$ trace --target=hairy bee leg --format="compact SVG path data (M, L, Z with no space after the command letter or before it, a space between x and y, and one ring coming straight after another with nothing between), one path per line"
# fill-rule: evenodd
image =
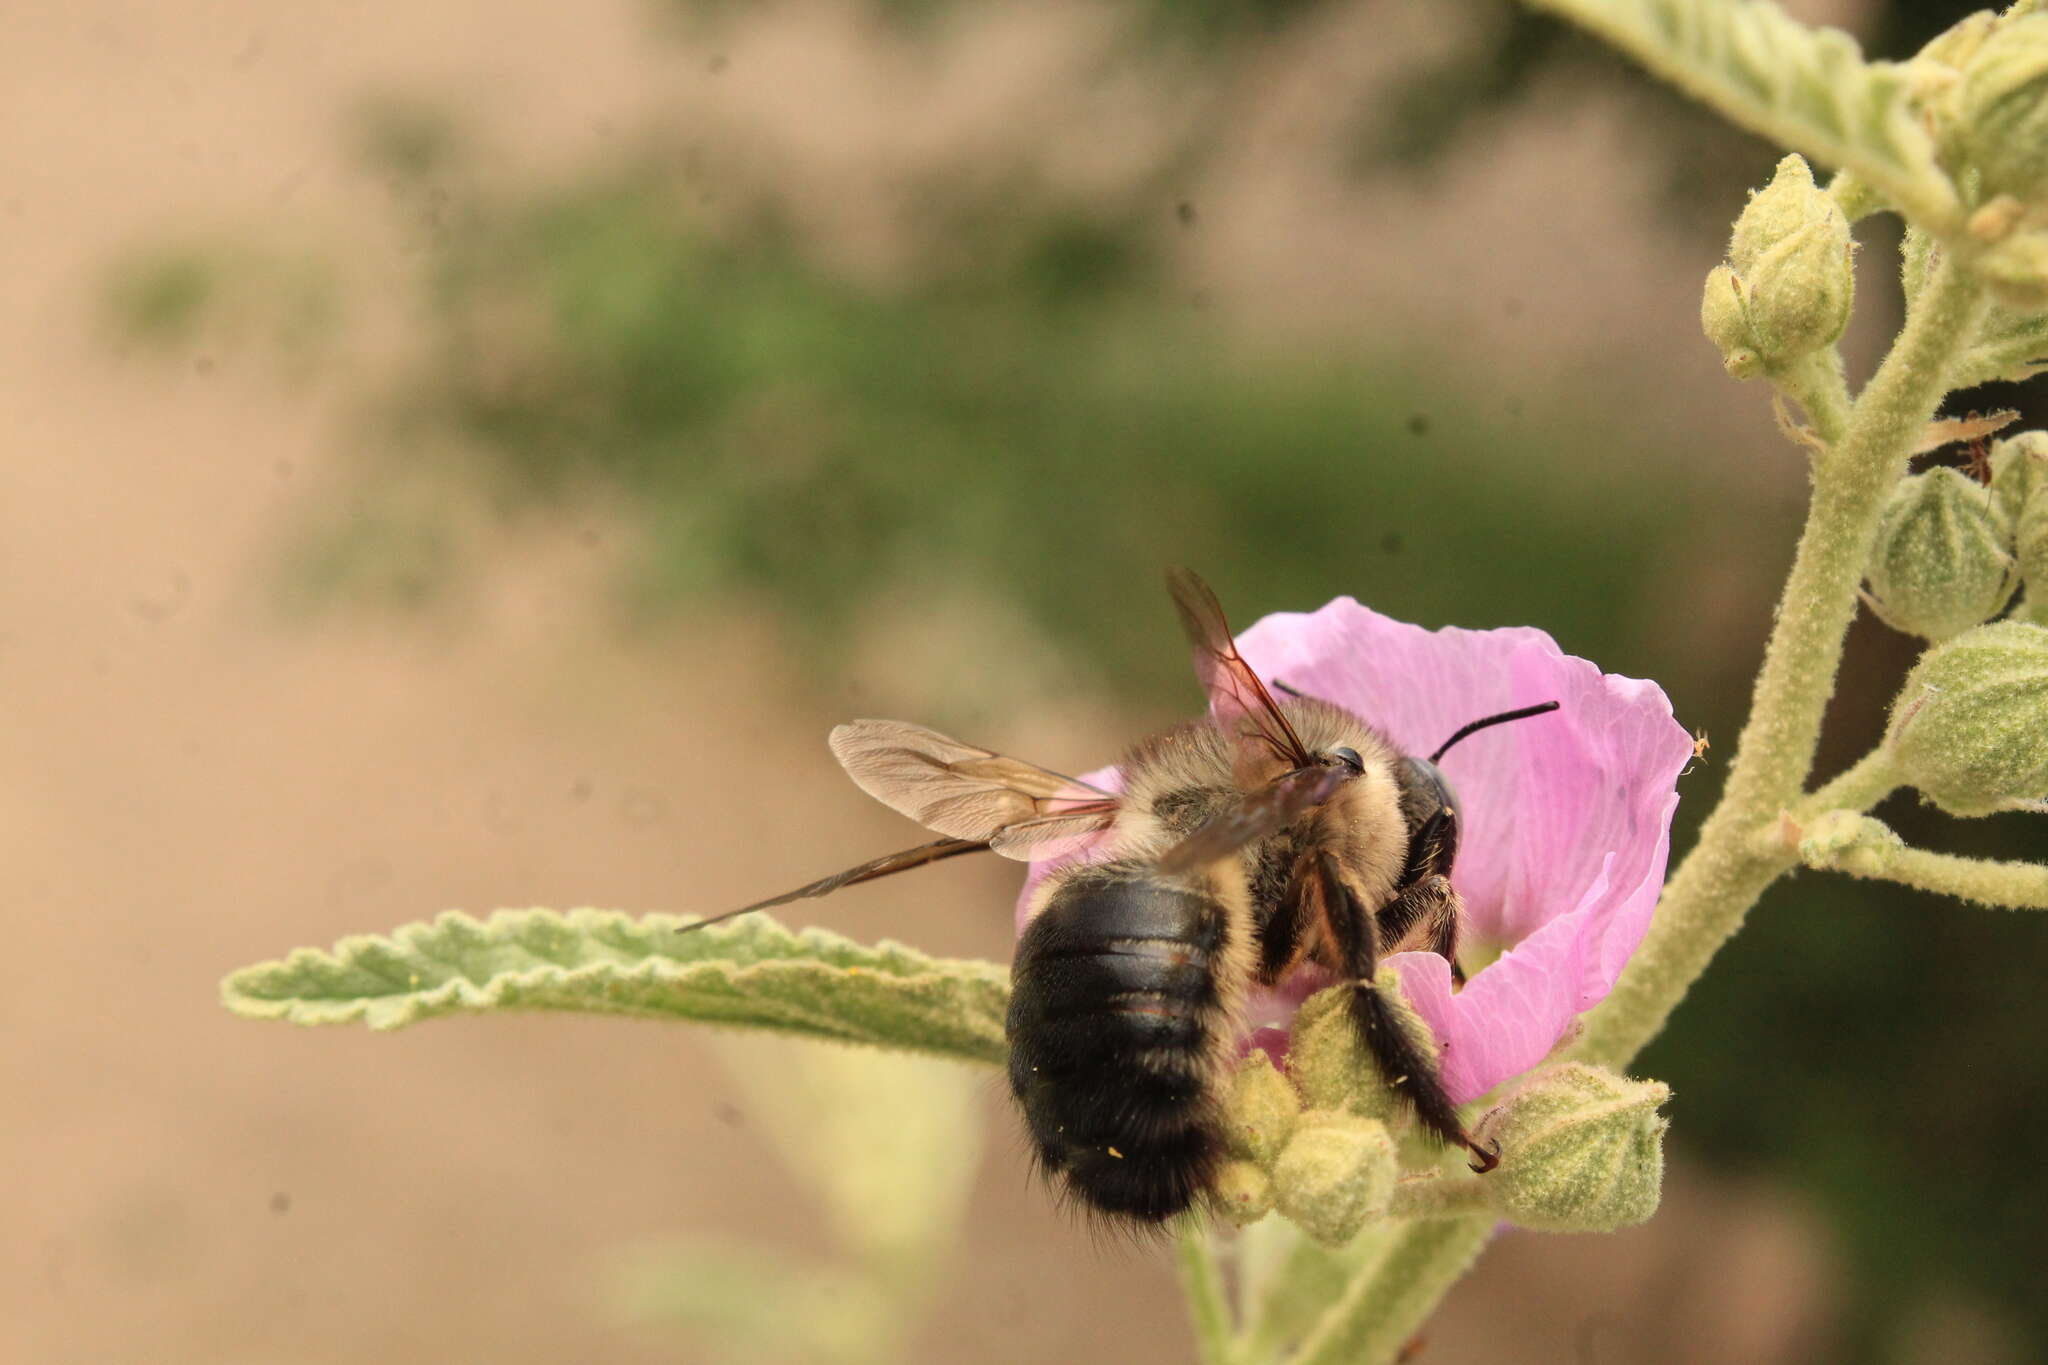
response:
M1297 860L1277 908L1258 934L1260 957L1257 980L1264 985L1272 985L1301 962L1312 943L1310 929L1314 918L1310 912L1308 879L1313 875L1313 860L1305 856Z
M1447 879L1437 879L1443 881L1441 898L1436 902L1431 912L1433 917L1426 940L1430 949L1446 959L1455 985L1461 989L1466 983L1467 978L1458 957L1458 937L1463 918L1461 901L1450 887Z
M1446 1143L1464 1148L1473 1158L1472 1170L1483 1174L1498 1165L1499 1151L1481 1147L1465 1130L1430 1057L1406 1030L1375 982L1379 951L1376 921L1342 877L1334 858L1327 851L1316 856L1316 878L1326 929L1341 960L1340 969L1353 980L1352 1018L1388 1085L1411 1104L1422 1124Z
M1375 921L1381 945L1402 944L1420 925L1422 948L1444 957L1449 965L1455 984L1462 987L1467 979L1457 957L1458 936L1462 917L1462 902L1445 876L1429 876L1406 888L1378 912Z

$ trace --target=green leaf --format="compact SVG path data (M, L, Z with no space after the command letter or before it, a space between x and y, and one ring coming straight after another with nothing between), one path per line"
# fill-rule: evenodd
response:
M223 1003L235 1014L312 1025L361 1021L380 1031L450 1014L521 1010L557 1010L709 1022L898 1048L997 1065L1006 1057L1007 972L992 963L934 958L887 941L869 948L815 927L794 933L762 914L683 935L675 931L689 919L656 914L642 918L585 908L564 913L537 910L499 911L483 922L457 911L383 935L345 938L331 952L300 948L283 960L244 967L223 981Z
M1934 141L1919 115L1906 66L1865 60L1853 38L1837 30L1808 28L1761 0L1529 0L1584 27L1743 128L1853 174L1912 221L1947 239L1960 231L1962 215L1957 190L1937 163Z

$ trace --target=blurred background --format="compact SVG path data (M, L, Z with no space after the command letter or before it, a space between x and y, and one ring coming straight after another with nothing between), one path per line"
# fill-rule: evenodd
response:
M1167 562L1199 567L1241 623L1346 593L1424 625L1536 624L1611 671L1656 678L1715 747L1685 780L1677 848L1714 798L1803 505L1803 457L1775 432L1764 392L1728 381L1696 326L1699 283L1777 153L1680 104L1579 37L1492 0L871 0L315 3L15 0L0 15L0 872L13 948L1 970L0 1360L1183 1361L1189 1341L1164 1255L1097 1244L1034 1188L994 1078L629 1022L533 1017L449 1021L393 1036L246 1024L215 1003L227 969L460 906L717 911L916 840L839 774L821 741L838 719L899 715L1073 771L1199 704L1158 577ZM2031 1153L2048 1094L2048 924L1806 875L1777 887L1641 1066L1674 1086L1671 1188L1653 1224L1612 1238L1504 1235L1429 1328L1424 1361L2024 1362L2048 1357L2048 1179ZM1006 959L1015 868L954 863L789 916L955 955ZM1910 643L1860 623L1823 763L1842 767L1874 739ZM1809 0L1787 7L1902 57L1966 6ZM1894 229L1866 223L1851 370L1864 375L1897 322ZM2021 855L2027 821L1944 822L1897 798L1882 813L1917 843ZM1952 405L2044 414L2038 392L1963 395Z

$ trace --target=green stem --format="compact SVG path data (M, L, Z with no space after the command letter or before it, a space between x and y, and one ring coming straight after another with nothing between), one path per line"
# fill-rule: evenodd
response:
M1881 744L1852 766L1797 804L1794 809L1795 818L1804 821L1827 811L1836 810L1868 811L1904 784L1893 764L1888 747Z
M1489 1206L1485 1186L1478 1178L1426 1176L1406 1178L1397 1184L1388 1211L1389 1218L1422 1219L1455 1217L1485 1212Z
M1493 1215L1416 1222L1401 1231L1369 1272L1354 1280L1295 1356L1292 1365L1382 1365L1393 1360L1423 1324L1439 1300L1476 1259L1493 1231Z
M1885 880L1995 908L2048 910L2048 865L2020 862L1983 860L1913 848L1889 850L1882 859L1881 870L1868 870L1852 865L1828 865L1826 869L1864 878Z
M1259 1365L1279 1359L1286 1347L1305 1338L1355 1282L1372 1275L1403 1228L1390 1222L1371 1225L1346 1248L1327 1248L1298 1233L1292 1224L1274 1217L1245 1231L1257 1237L1263 1229L1289 1229L1294 1240L1269 1279L1251 1296L1242 1319L1247 1324L1238 1341L1237 1358L1241 1365Z
M1189 1307L1199 1361L1204 1365L1230 1365L1233 1334L1224 1281L1210 1237L1195 1218L1183 1218L1176 1234L1175 1259Z
M1830 447L1841 441L1846 431L1852 408L1839 352L1832 346L1811 353L1787 367L1784 373L1771 375L1771 381L1779 391L1799 404L1813 424L1813 433Z
M1760 848L1752 836L1797 803L1813 760L1825 707L1833 693L1844 639L1858 607L1857 591L1887 493L1905 471L1909 453L1944 395L1950 359L1986 306L1982 286L1947 259L1924 286L1897 342L1852 409L1841 440L1814 464L1815 494L1788 579L1722 800L1703 827L1698 844L1670 880L1648 933L1606 1001L1588 1016L1576 1057L1623 1067L1660 1031L1671 1012L1767 886L1794 863L1793 850Z

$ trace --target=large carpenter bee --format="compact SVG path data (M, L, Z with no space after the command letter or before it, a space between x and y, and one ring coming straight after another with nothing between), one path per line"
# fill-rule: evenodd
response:
M944 837L839 873L731 915L791 902L966 853L990 850L1021 860L1045 860L1093 843L1097 859L1066 864L1036 886L1015 955L1008 1025L1010 1081L1044 1168L1085 1206L1107 1215L1154 1223L1185 1210L1209 1187L1224 1150L1218 1095L1243 1037L1246 994L1310 963L1351 987L1350 1015L1385 1079L1436 1137L1469 1152L1475 1170L1490 1171L1498 1157L1467 1134L1429 1058L1400 1026L1374 979L1378 962L1395 951L1436 951L1457 968L1462 905L1449 880L1458 840L1458 806L1436 762L1450 745L1485 726L1554 709L1554 701L1474 721L1425 760L1402 754L1356 714L1277 684L1287 696L1277 701L1240 654L1217 599L1195 574L1175 569L1168 578L1211 714L1138 742L1123 759L1120 795L902 721L859 720L833 730L832 752L864 791Z

